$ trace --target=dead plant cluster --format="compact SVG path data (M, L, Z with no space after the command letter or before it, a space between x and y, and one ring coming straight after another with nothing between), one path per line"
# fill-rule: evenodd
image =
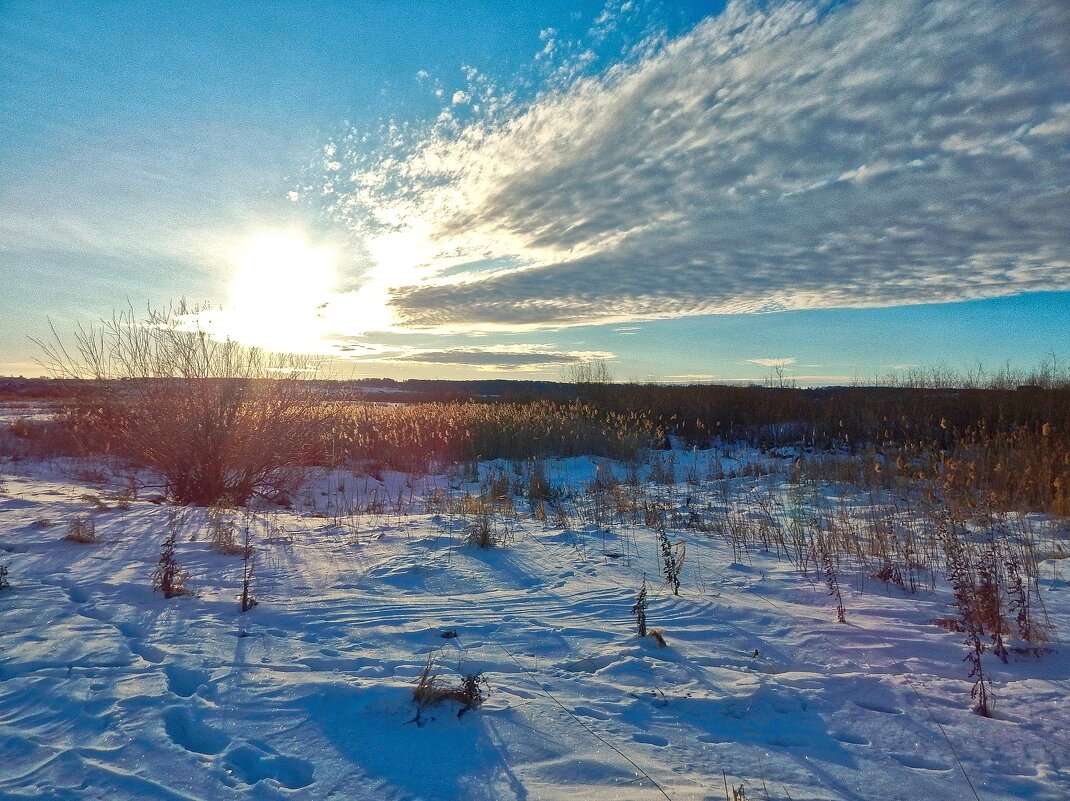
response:
M429 708L451 700L459 705L457 716L462 717L465 712L478 708L486 700L488 684L486 679L481 672L463 674L454 683L450 683L441 677L437 671L435 653L430 653L427 658L425 665L418 678L416 687L413 692L413 699L416 705L416 715L414 720L419 726L422 722L422 715Z
M63 540L84 544L95 544L98 540L95 525L91 518L75 518L68 523L67 530Z
M151 576L153 590L162 592L167 599L190 594L185 585L189 574L179 566L175 552L176 540L180 524L178 514L171 514L168 525L168 533L162 543L160 557L156 568Z

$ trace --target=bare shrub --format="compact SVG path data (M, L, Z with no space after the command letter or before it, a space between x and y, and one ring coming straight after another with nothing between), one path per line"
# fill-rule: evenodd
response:
M527 494L530 501L550 501L559 496L560 491L552 485L545 475L545 468L541 459L532 462L528 479L528 485Z
M81 500L93 506L95 511L104 512L111 511L113 508L98 496L90 493L85 493L79 496Z
M98 540L95 529L95 525L91 519L87 518L77 518L69 522L67 528L67 532L63 540L84 544L95 544Z
M0 565L0 590L10 587L10 583L8 579L9 569L7 565Z
M894 584L905 591L906 587L900 568L896 565L888 561L882 569L873 574L874 578L885 582Z
M255 493L271 496L292 488L299 477L298 466L312 462L318 446L314 425L322 416L310 382L304 380L304 365L293 357L272 355L228 340L218 341L196 323L203 309L191 308L184 303L161 310L149 308L141 319L130 309L116 312L110 320L76 330L70 345L52 329L52 340L38 342L45 354L42 363L58 376L96 379L69 411L69 424L89 452L110 454L135 465L149 468L164 478L169 499L178 504L244 504Z
M469 527L469 538L471 542L480 548L493 548L499 544L497 534L492 504L481 498L475 507L474 515Z

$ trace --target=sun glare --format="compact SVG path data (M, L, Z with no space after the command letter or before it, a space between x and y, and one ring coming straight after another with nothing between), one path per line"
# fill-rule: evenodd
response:
M261 232L246 239L233 249L231 256L234 272L229 293L228 334L239 341L280 352L311 353L327 351L325 310L335 290L337 254L334 246L313 242L302 234L290 231Z

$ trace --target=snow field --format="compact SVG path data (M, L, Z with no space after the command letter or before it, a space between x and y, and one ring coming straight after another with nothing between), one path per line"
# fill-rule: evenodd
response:
M320 475L292 510L266 510L234 521L254 528L256 609L238 612L243 560L212 549L205 510L183 510L177 553L193 595L167 600L150 588L169 509L143 499L103 512L82 499L87 492L106 496L62 464L8 466L0 498L0 563L9 565L11 586L0 594L0 797L72 799L360 798L365 799L724 799L726 781L753 799L1005 799L1062 799L1070 795L1070 663L1063 653L1070 609L1060 564L1044 563L1045 599L1057 632L1046 653L989 661L997 717L988 720L972 712L961 636L932 625L950 611L947 589L910 594L869 577L861 594L851 576L839 577L849 622L840 625L821 577L802 578L789 562L752 549L740 561L726 542L691 531L669 532L687 543L679 597L664 586L656 533L643 525L554 527L554 520L535 521L518 499L518 516L497 522L505 545L481 550L464 540L470 521L452 512L420 511L435 489L461 493L460 479ZM453 703L430 708L417 725L411 693L430 652L444 680L481 672L490 686L485 704L459 717ZM581 489L596 475L593 459L549 462L550 483ZM637 637L631 611L644 574L649 584L648 623L664 632L668 647ZM62 541L67 520L93 518L100 541L92 546ZM354 514L355 500L377 494L409 501L381 514Z

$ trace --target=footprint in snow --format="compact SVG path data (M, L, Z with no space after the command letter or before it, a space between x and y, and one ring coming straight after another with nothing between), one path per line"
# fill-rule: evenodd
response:
M171 740L184 749L197 754L214 755L223 752L230 742L230 738L225 734L212 728L194 717L189 710L183 707L172 707L164 711L164 728Z
M166 653L161 649L151 645L146 644L136 639L131 639L128 644L131 652L148 662L156 664L162 663L166 658Z
M135 624L123 622L114 624L116 628L124 637L132 639L141 637L143 634L143 630Z
M911 769L941 772L948 771L952 769L951 765L917 755L912 754L896 753L892 752L890 756L902 765Z
M666 747L669 743L668 739L662 736L642 732L634 734L632 739L637 742L651 745L659 747Z
M207 672L174 664L170 664L163 667L168 681L168 690L175 695L182 697L189 697L193 695L202 687L209 686L210 676Z
M579 706L573 709L573 713L578 716L587 717L602 721L606 721L610 719L609 715L597 710L584 706Z
M839 731L831 734L832 738L842 743L855 745L866 746L870 745L871 741L867 738L860 735L847 732Z
M863 709L874 712L897 715L903 714L902 710L896 708L876 701L864 700L852 700L855 705Z
M245 784L254 785L263 780L268 779L274 780L287 789L297 790L313 783L313 763L299 758L269 753L248 743L229 750L224 758L224 764L231 773Z

